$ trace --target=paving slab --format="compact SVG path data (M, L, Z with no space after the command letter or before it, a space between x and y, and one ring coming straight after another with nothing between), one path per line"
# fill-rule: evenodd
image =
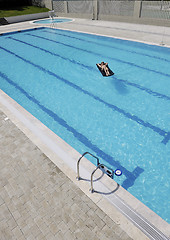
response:
M0 150L1 154L0 163L1 167L0 172L0 232L1 240L24 239L63 239L67 240L74 239L120 239L129 240L131 239L126 232L125 232L85 195L54 163L23 134L9 119L5 121L6 116L0 111Z

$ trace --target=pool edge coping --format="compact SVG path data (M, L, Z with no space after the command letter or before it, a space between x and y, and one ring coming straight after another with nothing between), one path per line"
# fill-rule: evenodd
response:
M115 36L102 34L90 32L77 30L72 30L65 28L61 28L57 27L56 29L64 30L73 32L84 33L92 35L107 37L117 39L128 41L136 42L145 44L149 45L162 47L166 48L170 48L170 45L161 45L156 43L145 41L132 39L130 38L119 37ZM49 28L51 27L47 26L45 26Z
M104 34L96 33L88 31L84 31L72 29L66 28L61 26L61 29L60 27L54 28L55 27L50 27L50 23L48 24L40 24L32 23L37 20L33 20L35 21L28 21L26 22L30 24L30 27L28 28L24 28L24 27L20 30L13 31L9 30L10 31L4 32L4 33L0 31L0 35L10 34L10 33L27 30L32 30L40 28L48 28L64 30L73 32L84 33L92 35L107 37L116 39L120 39L122 40L136 42L143 43L149 45L157 46L165 48L170 48L170 45L164 44L163 45L156 43L142 40L130 39L132 38L119 37L111 35L107 34L109 35ZM73 22L77 20L74 18L69 18L73 20L69 22L62 22L61 24L68 24ZM47 18L42 18L44 19L37 19L40 20L44 20ZM67 18L65 17L59 17L62 18ZM32 26L35 24L35 27ZM17 24L16 22L15 24ZM61 23L57 23L59 24Z
M48 25L51 25L51 23L36 23L36 22L44 20L48 20L51 18L49 17L47 18L45 18L37 19L29 21L30 24L34 25L35 24L39 25L43 25L44 27ZM54 20L59 18L64 19L69 19L72 21L64 22L59 22L57 23L56 21L56 24L60 24L64 23L68 24L66 23L71 23L75 21L75 19L74 18L60 17L54 17Z
M134 239L148 239L146 234L145 234L131 222L118 210L114 206L108 202L108 199L102 195L95 193L89 193L89 184L84 181L77 181L76 177L75 166L71 169L63 160L65 156L61 153L62 156L58 156L47 146L44 143L36 134L33 130L29 129L24 122L24 119L20 119L23 117L27 119L31 123L35 125L36 129L43 132L52 142L57 142L57 144L65 153L71 157L74 161L73 165L75 165L81 155L74 149L68 144L49 129L42 123L21 106L14 100L1 90L0 95L1 100L4 100L0 104L0 108L9 119L31 140L36 146L40 148L42 152L48 156L52 162L58 166L64 173L67 176L101 209L115 222L120 225L120 226L128 235ZM160 217L146 206L127 191L121 187L115 193L120 199L127 198L122 200L129 205L133 209L164 234L168 237L170 236L169 224ZM102 181L104 185L106 185L108 189L113 190L113 185L116 189L116 182L105 175ZM82 165L83 168L94 170L95 166L88 161L84 161ZM16 112L20 112L21 116L17 116ZM104 207L107 206L107 208Z

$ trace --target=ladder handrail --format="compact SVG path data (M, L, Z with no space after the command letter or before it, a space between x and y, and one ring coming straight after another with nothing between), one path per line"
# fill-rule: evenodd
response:
M94 174L97 170L98 169L102 167L103 166L104 168L104 164L99 164L93 172L92 171L91 178L91 186L90 190L92 194L94 192L93 183L93 176Z
M97 159L97 166L93 171L91 175L91 193L95 192L94 191L93 184L93 176L94 174L97 170L98 169L100 168L102 172L107 174L107 175L113 179L114 177L115 176L113 175L120 176L122 175L122 171L118 169L114 170L108 167L104 164L99 162L99 158L88 152L84 152L86 153L83 153L81 157L79 159L77 163L77 180L78 180L82 179L80 178L79 165L82 158L87 154L88 154Z
M77 163L77 180L80 180L80 175L79 168L80 160L87 154L88 154L97 159L97 167L99 164L99 158L88 152L84 152L86 153L83 153L81 157L79 159Z
M98 169L100 168L102 171L103 173L102 166L103 168L106 167L107 169L106 165L102 164L98 164L98 167L97 165L96 170L95 168L91 175L91 189L90 190L92 194L94 192L93 183L93 176L94 174L97 170ZM110 170L112 171L112 176L111 174L113 180L114 170Z

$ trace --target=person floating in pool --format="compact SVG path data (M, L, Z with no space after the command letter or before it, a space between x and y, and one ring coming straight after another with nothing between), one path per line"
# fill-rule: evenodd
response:
M105 76L110 76L114 75L114 74L108 66L108 63L102 62L100 64L96 64L98 68L104 77Z

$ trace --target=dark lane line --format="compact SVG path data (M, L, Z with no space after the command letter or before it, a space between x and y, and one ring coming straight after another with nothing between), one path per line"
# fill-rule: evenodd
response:
M55 113L51 110L42 105L39 101L32 96L29 95L24 89L7 77L4 73L0 72L0 77L1 77L5 80L11 85L15 87L17 89L25 96L47 114L62 126L68 131L72 133L76 139L82 143L88 148L89 148L93 151L101 158L105 159L106 163L108 160L110 164L114 165L122 170L123 174L126 176L126 180L124 182L122 186L126 188L126 189L134 184L134 183L137 178L144 170L138 166L131 172L129 171L118 162L120 161L117 161L111 156L100 149L90 141L87 137L80 133L74 128L69 125L68 124L65 120L60 117Z
M92 71L98 72L98 70L96 68L89 66L86 65L76 61L72 59L67 58L55 53L40 47L26 42L15 38L13 37L7 37L10 39L24 44L40 50L52 55L60 58L70 62L74 64L76 64L89 70ZM131 82L128 81L123 79L117 78L114 74L113 78L125 84L136 88L140 90L144 91L149 94L155 97L161 98L170 101L170 97L164 94L159 93L152 90L144 87L138 84Z
M37 38L44 39L48 41L53 42L56 44L58 44L71 48L81 51L95 55L99 56L103 58L104 55L99 53L96 53L92 51L87 50L68 44L54 40L44 37L32 34L24 34L27 35L32 36ZM155 73L163 76L170 77L170 74L168 74L161 72L155 70L140 66L134 63L132 63L119 59L112 57L104 56L108 59L109 59L129 65L135 67L140 68L140 69Z
M104 44L98 43L88 40L79 38L74 36L70 36L66 34L60 33L58 33L59 30L61 32L65 30L60 30L58 29L57 28L57 33L55 29L54 32L47 30L43 30L43 32L47 32L48 33L62 36L74 39L85 42L91 43L96 45L96 43L98 47L99 45L103 47L103 46L106 47L107 47L119 50L125 52L131 53L143 56L152 58L156 59L170 63L170 60L167 60L167 59L155 56L152 56L148 54L144 53L140 53L135 51L124 49L118 47L114 47L111 45Z
M11 54L25 62L52 76L56 77L59 80L63 82L77 90L80 91L96 100L102 103L113 110L118 112L124 116L147 128L149 128L160 135L161 136L165 137L164 138L161 142L165 144L169 141L170 137L170 132L168 132L157 127L149 123L144 121L138 117L132 114L125 111L126 110L121 109L115 105L108 103L103 100L97 96L94 95L86 90L83 89L77 85L69 81L50 71L46 69L41 66L34 63L29 60L26 59L7 49L0 46L0 50L1 49Z

